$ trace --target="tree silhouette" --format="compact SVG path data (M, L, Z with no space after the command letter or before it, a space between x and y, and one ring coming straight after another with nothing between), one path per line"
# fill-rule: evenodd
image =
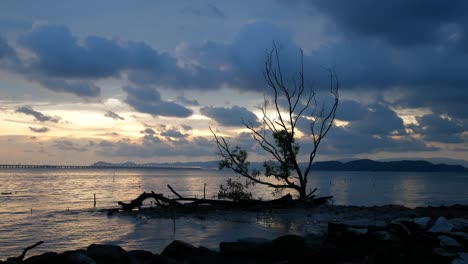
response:
M250 131L253 139L271 158L263 163L263 173L256 169L251 169L247 151L239 146L231 147L224 138L211 130L216 140L219 155L222 159L219 163L220 169L229 168L247 180L246 185L255 184L261 184L275 189L275 191L292 190L297 192L299 199L305 200L312 197L317 188L307 193L307 187L308 179L310 175L312 164L317 154L319 146L333 125L339 101L339 81L335 70L329 70L329 92L333 99L331 106L327 108L324 102L319 105L316 92L310 87L306 88L304 72L304 52L300 50L301 59L300 64L300 69L297 75L293 77L291 83L285 80L281 67L279 48L274 44L271 50L267 52L265 60L264 78L272 94L273 104L265 97L264 102L256 107L262 114L261 125L256 127L253 123L244 122L244 126ZM297 141L298 130L297 126L300 119L309 121L309 131L302 131L312 142L311 147L307 149L302 149ZM299 155L301 150L307 153L306 165L300 166ZM227 191L225 186L221 186L225 195ZM236 190L243 189L238 186ZM276 180L268 179L272 177Z

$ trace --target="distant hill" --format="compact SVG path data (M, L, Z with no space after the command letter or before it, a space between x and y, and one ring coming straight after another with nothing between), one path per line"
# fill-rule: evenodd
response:
M460 165L434 164L427 161L417 160L382 161L377 161L366 159L344 162L338 161L327 161L317 162L313 164L312 169L319 171L397 171L420 172L468 172L467 168ZM163 168L182 168L205 169L218 169L218 161L198 162L187 162L165 163L151 163L137 164L132 162L118 163L110 163L101 161L90 165L93 167L108 167L125 168L140 167ZM262 163L258 162L251 162L252 167L259 169L262 169ZM305 164L300 165L305 166Z
M397 171L420 172L449 172L447 171L456 172L468 172L468 169L460 165L435 164L425 161L402 160L398 161L375 161L367 159L361 159L347 162L331 161L318 162L313 164L312 169L322 171Z

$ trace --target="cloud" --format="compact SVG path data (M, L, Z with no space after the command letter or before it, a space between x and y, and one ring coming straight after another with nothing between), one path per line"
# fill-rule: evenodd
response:
M468 128L464 127L462 122L456 120L445 118L432 114L430 115L425 115L421 117L415 117L419 125L411 125L410 128L416 133L423 135L424 139L428 141L432 141L446 143L461 143L465 141L463 134Z
M155 135L156 133L153 129L149 128L147 128L142 131L140 131L141 133L149 135Z
M185 14L200 16L204 17L208 17L225 18L226 16L218 7L212 4L206 4L200 6L194 7L192 6L182 9L182 13Z
M193 129L191 126L187 125L181 125L182 129L186 131L189 131Z
M85 147L77 145L71 141L67 140L56 140L58 141L54 141L54 145L53 146L58 149L66 151L87 152L85 151L89 150Z
M380 152L392 152L396 153L401 152L410 152L415 151L419 152L424 151L434 151L439 149L437 147L427 144L423 141L414 138L409 135L405 134L395 137L388 135L372 135L360 133L359 131L346 127L333 127L320 146L319 154L325 154L338 155L347 157L360 154L368 154ZM305 143L303 138L301 141L301 150L306 151L312 148L310 140L306 140Z
M234 106L230 108L218 107L203 107L199 110L201 114L211 118L221 125L224 126L236 127L237 126L244 126L244 123L251 124L255 127L260 124L255 114L247 110L245 107Z
M122 117L116 113L112 111L108 111L103 115L110 118L111 118L115 120L124 120L126 119Z
M186 97L182 96L177 96L177 98L176 98L178 102L184 105L193 106L199 106L199 102L195 99L187 99Z
M366 107L359 103L354 101L348 100L341 100L338 107L336 117L337 119L345 121L354 121L358 120L363 119L366 114L368 113L368 109Z
M47 89L55 92L66 93L70 93L82 97L98 97L101 93L101 89L93 83L89 81L70 81L62 79L32 74L26 75L29 80L37 82Z
M101 78L127 76L134 86L148 88L128 89L127 103L140 112L158 115L188 117L192 111L183 105L196 106L197 100L180 97L174 102L161 100L158 92L153 92L155 87L183 90L214 90L227 87L239 90L263 91L266 86L262 75L266 51L271 48L274 40L280 47L281 66L288 80L300 69L299 47L288 29L263 21L254 21L243 26L230 42L209 41L199 44L182 43L177 46L175 56L157 50L146 43L90 36L79 39L63 26L44 24L38 24L28 33L23 35L19 42L37 56L35 60L25 61L17 72L53 91L66 92L85 97L98 97L101 91L94 83ZM468 53L458 47L468 32L459 11L466 7L457 0L453 7L430 1L427 8L418 9L421 2L396 1L395 9L398 15L393 27L393 19L384 20L389 3L381 6L368 1L361 0L361 5L373 12L361 12L360 5L353 3L311 1L315 8L337 23L336 38L320 46L304 56L306 84L315 82L319 90L327 84L325 69L331 67L336 69L343 87L348 93L375 94L395 107L413 108L430 106L433 112L467 120L468 113L465 109L465 102L468 95L468 81L464 69L468 68ZM143 98L145 93L156 98L154 102ZM390 93L394 98L391 102L381 95ZM445 33L453 37L444 41ZM437 30L435 35L430 32L431 27ZM406 37L411 30L413 37Z
M468 28L466 22L468 17L466 13L468 6L466 2L462 0L457 0L451 1L450 5L437 0L421 0L411 1L399 0L383 3L366 0L350 1L345 2L337 0L313 0L308 2L322 13L330 17L330 22L335 24L343 33L382 39L394 45L407 46L438 42L446 40L451 34L460 33ZM451 30L450 25L455 25L461 28L461 32L453 28Z
M171 128L173 129L166 130L161 132L160 135L165 137L178 138L184 138L188 136L187 134L184 134L177 130L177 129Z
M20 38L20 43L37 55L37 60L33 62L33 68L50 76L69 78L101 78L113 76L117 76L122 70L143 68L150 69L161 69L160 63L164 60L165 55L160 54L146 44L141 42L123 41L116 39L109 39L97 36L87 36L81 44L76 36L73 35L67 27L60 25L42 24L38 24L29 32Z
M46 133L50 131L51 130L47 127L33 128L35 127L29 127L29 128L32 132L39 133Z
M151 158L164 156L165 157L175 157L173 156L191 158L196 157L198 160L203 157L207 157L211 160L216 158L214 142L202 137L195 137L188 140L184 138L173 140L160 139L152 135L145 135L137 141L132 141L128 139L123 139L115 143L109 142L105 142L105 148L100 148L96 149L97 154L113 157L125 157L134 159L135 157L142 158Z
M10 47L6 40L1 36L0 37L0 60L4 58L10 57L11 56L15 54L14 49Z
M126 103L131 106L138 111L143 113L147 113L153 115L163 116L176 117L182 118L191 116L193 112L191 109L185 107L174 102L162 100L159 93L156 89L150 87L146 88L128 86L123 89L127 94Z
M48 115L44 115L44 114L38 111L33 110L31 107L24 106L16 109L17 114L18 113L21 113L32 116L34 117L36 121L43 122L47 122L45 121L56 123L58 123L61 119L60 117L56 116L53 117Z
M333 126L324 139L320 147L319 153L347 156L365 153L388 152L427 151L433 151L438 149L422 140L413 137L413 134L408 134L401 118L387 105L378 104L365 106L353 101L345 101L344 107L338 114L337 119L348 121L348 125L343 127ZM301 146L302 154L313 149L312 140L310 137L310 121L303 119L298 123L298 128L308 136L299 139ZM342 114L347 111L355 112L357 114Z

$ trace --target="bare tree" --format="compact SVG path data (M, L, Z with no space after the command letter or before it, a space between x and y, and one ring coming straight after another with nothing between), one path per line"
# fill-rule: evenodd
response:
M251 123L244 122L244 126L250 131L255 142L270 156L270 160L264 162L264 169L263 174L258 170L250 168L247 151L239 146L231 147L223 137L218 135L212 131L218 147L218 154L222 159L219 164L221 169L228 167L252 184L262 184L277 190L292 190L297 191L299 198L303 200L313 197L317 188L307 193L307 185L311 170L312 164L317 154L319 146L333 125L339 101L339 82L335 70L329 70L329 92L334 100L328 108L324 102L319 105L315 91L310 87L306 87L304 72L304 55L301 49L300 71L289 83L285 80L281 67L279 48L274 44L272 49L266 54L264 74L264 79L272 93L272 105L265 96L264 103L256 107L262 112L261 126L256 126ZM310 122L310 130L305 132L305 136L311 140L313 147L302 150L296 140L298 133L297 126L301 119ZM299 155L301 151L305 151L307 159L305 165L300 166ZM274 177L276 181L268 180L268 177Z

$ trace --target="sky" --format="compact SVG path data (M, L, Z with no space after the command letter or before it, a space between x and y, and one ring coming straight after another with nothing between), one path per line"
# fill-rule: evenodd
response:
M320 101L327 105L328 69L335 69L340 83L340 100L335 125L319 148L317 160L413 158L421 159L438 157L468 160L468 2L461 0L447 2L434 0L355 1L317 0L193 1L123 0L79 1L46 0L40 1L4 0L0 2L0 163L15 164L59 164L86 165L97 161L120 162L167 162L206 161L218 159L211 129L226 138L230 144L245 146L253 160L267 159L243 126L243 120L258 124L262 114L255 107L272 94L263 78L265 55L275 44L279 47L281 67L291 81L300 70L302 49L306 84L315 90ZM312 143L307 124L302 124L297 135L301 145L300 158L304 158Z

